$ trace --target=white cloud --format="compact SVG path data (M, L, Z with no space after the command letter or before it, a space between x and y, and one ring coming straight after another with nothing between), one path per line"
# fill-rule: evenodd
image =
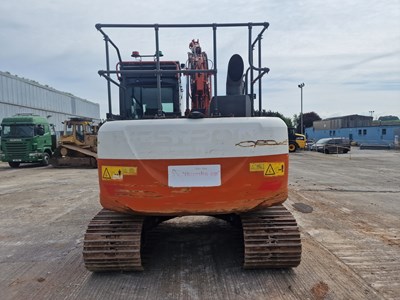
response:
M370 0L344 1L333 0L275 1L206 0L199 3L181 0L172 2L158 0L138 1L65 1L35 0L31 1L1 1L0 6L2 16L0 20L2 47L0 54L0 70L32 79L101 104L101 113L104 118L107 107L105 80L97 76L97 71L105 67L104 44L101 36L93 26L97 23L173 23L270 22L270 27L263 36L263 61L271 70L263 82L265 109L277 110L287 116L300 112L300 91L296 85L305 81L304 96L304 111L314 111L325 117L357 113L366 114L373 109L377 116L387 114L400 115L400 12L399 0L374 1ZM192 38L200 38L203 48L212 56L211 31L191 29L190 32L162 30L161 35L162 49L168 58L185 61L189 43ZM231 54L239 52L246 58L246 45L238 43L241 38L246 43L246 30L219 29L219 93L224 93L225 67ZM120 33L109 29L111 37L121 45L124 57L128 60L130 51L153 52L153 34L151 30L131 33L127 30Z

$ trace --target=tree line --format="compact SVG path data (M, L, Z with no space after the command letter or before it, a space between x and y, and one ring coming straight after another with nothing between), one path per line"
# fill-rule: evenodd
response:
M292 128L296 128L296 132L301 132L301 122L300 113L299 115L295 114L292 118L287 117L282 114L278 112L277 112L262 110L262 116L274 117L278 117L280 118L286 123L287 127ZM319 115L315 112L306 112L308 113L303 113L303 133L305 128L313 126L313 122L316 121L322 120ZM259 115L257 111L254 115Z

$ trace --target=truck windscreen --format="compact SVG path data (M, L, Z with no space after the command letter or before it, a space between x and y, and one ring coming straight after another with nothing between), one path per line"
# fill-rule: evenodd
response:
M4 138L14 138L33 137L34 135L34 125L3 125L2 136Z

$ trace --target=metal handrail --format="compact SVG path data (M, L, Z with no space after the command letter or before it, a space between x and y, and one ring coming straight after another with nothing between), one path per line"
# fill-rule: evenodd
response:
M112 115L111 92L111 83L117 84L113 79L112 81L110 75L117 73L116 71L110 71L109 43L113 46L117 54L119 62L122 62L119 48L116 45L105 32L102 28L153 28L155 31L156 57L156 69L143 71L133 70L117 71L120 73L154 73L157 77L158 99L158 109L160 115L162 113L161 90L161 74L181 73L185 74L211 72L214 76L214 87L213 91L215 99L215 106L214 114L218 114L218 104L217 65L217 39L216 32L219 27L248 27L248 49L250 74L251 78L250 83L247 82L247 71L246 74L246 86L250 84L250 96L253 113L254 109L254 85L258 80L259 84L259 110L261 114L261 98L261 77L269 72L269 68L261 68L261 42L263 33L269 26L269 22L250 22L248 23L218 23L196 24L103 24L99 23L95 25L96 29L103 35L106 49L106 70L99 70L99 75L105 77L108 83L107 85L108 95L109 114ZM212 28L213 32L213 70L161 70L160 64L159 45L159 28ZM253 61L253 53L255 44L258 44L258 67L254 66ZM263 27L253 42L252 40L252 27ZM253 71L258 71L258 76L254 79Z

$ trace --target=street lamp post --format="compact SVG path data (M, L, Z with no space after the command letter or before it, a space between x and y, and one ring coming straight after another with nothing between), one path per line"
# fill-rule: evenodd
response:
M372 118L373 116L374 111L369 111L369 112L371 116Z
M303 87L306 85L303 83L299 84L298 86L301 90L301 113L300 117L301 121L301 132L299 133L303 134Z

